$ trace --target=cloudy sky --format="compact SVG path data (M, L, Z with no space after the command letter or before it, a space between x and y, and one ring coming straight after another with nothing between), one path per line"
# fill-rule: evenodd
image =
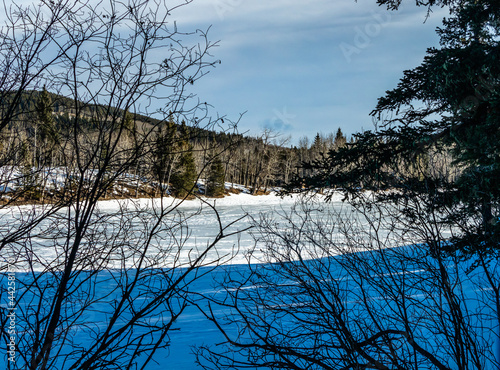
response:
M372 129L373 123L369 113L386 90L395 87L404 70L420 65L427 47L439 45L435 30L447 12L443 9L435 9L426 21L426 8L415 8L413 0L396 12L389 12L375 4L375 0L308 0L302 1L270 0L195 0L191 4L178 11L176 16L180 29L205 28L211 26L209 36L212 41L220 40L219 46L212 53L223 62L206 77L196 83L195 90L200 98L211 103L219 114L235 119L242 113L246 112L239 124L239 131L257 136L265 128L273 128L285 135L291 135L295 144L301 136L313 137L317 132L326 133L335 132L339 126L348 135L358 131Z

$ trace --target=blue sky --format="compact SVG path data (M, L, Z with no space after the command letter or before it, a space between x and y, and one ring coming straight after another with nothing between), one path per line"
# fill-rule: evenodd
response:
M211 25L209 36L212 41L220 40L220 44L212 53L223 62L195 85L195 91L201 99L213 105L218 113L236 119L240 113L246 112L239 124L239 131L258 136L266 127L273 128L285 135L292 135L293 144L302 136L314 137L317 132L326 133L335 132L339 126L347 135L374 127L369 113L386 90L395 87L403 72L420 64L427 48L439 45L435 29L447 14L446 9L435 9L426 21L427 9L415 7L412 0L395 13L376 6L375 0L338 0L334 1L318 0L295 1L275 0L196 0L176 12L179 29L206 28Z

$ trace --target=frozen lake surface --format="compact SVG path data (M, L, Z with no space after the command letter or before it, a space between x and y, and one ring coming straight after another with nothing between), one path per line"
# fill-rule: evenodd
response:
M305 212L296 197L256 196L241 194L214 200L191 200L180 204L171 198L145 200L100 202L82 246L79 258L82 273L75 276L72 286L79 292L66 313L76 312L87 304L86 297L96 298L67 329L67 344L59 348L61 356L53 364L53 369L64 369L63 356L76 348L84 349L90 346L93 337L109 323L111 308L120 299L124 282L132 279L140 262L152 273L141 276L143 286L131 296L136 309L147 303L150 291L161 291L165 278L172 279L183 274L189 264L197 259L204 266L190 273L185 279L189 284L181 286L182 298L171 301L174 311L188 301L187 306L173 324L168 336L169 346L159 351L146 369L198 369L192 349L202 345L218 345L225 339L201 311L208 308L207 297L216 300L225 296L222 282L247 276L251 270L257 268L277 273L269 264L254 264L270 261L264 252L266 246L256 228L247 230L256 219L299 238L297 225L306 225L319 242L326 236L314 234L316 221L323 226L329 240L341 239L343 233L335 234L346 220L356 221L356 227L342 230L355 240L367 241L363 232L379 226L370 224L337 196L327 205L320 198L308 203L309 211ZM34 309L41 304L43 310L48 308L55 291L51 281L58 278L58 265L64 261L68 240L73 240L71 217L75 210L61 210L35 227L26 238L10 245L1 258L15 260L18 305L17 330L20 345L33 334ZM415 307L425 307L437 302L439 297L428 291L424 283L431 281L427 270L418 264L429 256L417 245L398 247L410 244L404 239L390 240L391 233L381 228L378 236L396 251L384 254L384 262L391 266L384 269L380 252L361 254L375 268L374 275L395 282L404 277L408 288L407 294L415 303ZM498 347L498 324L494 320L496 314L491 286L481 272L468 275L467 267L448 262L446 267L450 276L456 279L464 310L475 315L476 325L484 331L494 357ZM339 250L331 250L321 249L329 270L319 273L322 280L326 271L331 281L343 281L346 285L345 304L356 311L358 298L366 295L369 301L387 308L396 303L373 287L362 288L355 279L347 279L338 259ZM3 235L14 232L23 224L36 217L37 208L24 206L0 212L0 231ZM169 313L158 307L148 314L145 322L158 324L169 323ZM412 258L416 265L403 264L392 259L398 252L423 255ZM223 239L202 258L203 253L220 231L219 224L226 228L223 233L233 235ZM213 305L214 314L222 320L232 315L228 307ZM263 287L256 282L238 287L246 292L259 292ZM500 276L498 261L493 261L492 270L496 279ZM133 336L149 330L147 326L134 328ZM130 312L123 311L118 322L127 322ZM7 286L7 275L2 273L0 285L3 289ZM155 223L162 212L166 215L160 224ZM2 292L2 308L6 304L5 288ZM288 302L286 297L276 297L283 305ZM139 259L146 247L146 262ZM5 358L5 346L1 346L0 357ZM312 267L319 259L304 262ZM23 368L22 358L18 356L18 367ZM422 311L420 320L430 319ZM236 328L229 328L229 333L236 335ZM432 339L427 348L434 351ZM248 265L249 250L253 254ZM103 270L95 274L95 266ZM419 318L418 310L413 314Z
M254 196L247 194L237 194L218 199L197 199L181 202L172 198L104 201L99 202L81 246L81 253L92 253L96 250L108 250L106 244L113 246L112 255L88 265L83 264L79 269L93 269L97 266L111 268L134 268L141 253L145 249L152 267L186 266L205 252L223 228L225 237L216 243L204 257L203 264L210 265L230 262L232 264L247 263L248 251L253 250L253 262L260 262L259 246L252 234L253 221L263 218L275 218L279 221L282 214L290 214L293 207L300 207L299 196L278 197L274 195ZM61 257L66 255L76 227L72 220L75 216L75 209L63 209L38 223L27 235L3 249L4 256L16 261L18 271L34 270L40 272L51 266L63 264ZM0 210L0 233L5 236L15 231L36 218L41 211L36 206L23 206ZM353 214L351 207L342 201L339 194L334 196L332 202L325 204L321 197L307 202L314 217L333 218L332 214ZM158 222L158 214L162 214L161 222Z

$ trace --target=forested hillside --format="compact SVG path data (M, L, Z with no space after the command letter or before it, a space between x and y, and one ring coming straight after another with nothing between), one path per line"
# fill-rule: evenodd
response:
M298 145L291 145L291 138L270 130L264 130L261 135L252 137L233 131L218 131L201 128L194 122L187 122L172 112L165 121L96 104L86 104L49 92L45 87L40 91L32 90L23 92L13 108L14 94L6 94L2 107L2 116L12 116L2 133L1 157L3 161L2 184L3 201L33 202L68 196L67 186L50 186L56 169L76 167L77 156L104 157L106 153L90 151L90 142L96 140L103 132L116 131L118 153L116 158L119 165L126 161L124 153L139 150L144 153L129 169L126 181L122 178L109 183L105 197L138 197L146 194L159 196L165 193L184 198L194 192L204 192L206 188L198 189L195 184L199 179L208 181L205 195L220 196L224 193L224 181L243 185L251 190L254 194L267 192L270 188L286 186L295 178L312 174L303 164L319 159L322 155L346 145L347 140L341 129L327 135L318 133L312 141L306 137L301 138ZM75 142L75 134L89 144L88 148L83 144L77 150L68 143ZM114 120L123 121L123 125L115 127L111 124Z

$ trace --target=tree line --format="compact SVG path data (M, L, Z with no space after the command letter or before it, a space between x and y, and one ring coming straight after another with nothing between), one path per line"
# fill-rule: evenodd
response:
M172 112L164 122L157 119L116 109L112 114L120 116L123 121L123 132L117 145L121 151L138 150L138 137L151 130L147 149L148 153L131 168L129 174L138 178L135 188L121 194L138 197L148 191L158 196L169 193L182 198L201 191L210 196L221 197L225 191L224 183L240 184L250 189L255 194L268 192L272 188L286 186L295 176L304 176L312 173L303 164L319 158L330 150L335 150L346 145L347 140L340 127L335 134L326 135L318 133L312 141L305 137L301 138L297 146L290 146L291 137L283 137L280 133L267 130L255 138L232 132L218 132L191 126L176 118ZM102 106L94 105L78 106L82 103L50 92L45 87L40 91L27 91L22 94L13 116L3 132L2 150L4 158L10 157L24 174L20 179L18 200L31 201L40 201L44 198L57 196L54 190L47 191L47 182L51 176L50 169L75 165L68 162L68 158L76 158L68 149L67 143L77 109L81 135L96 137L103 128L98 118L110 114ZM208 183L200 190L195 185L200 178ZM9 104L9 95L3 102L5 108Z

